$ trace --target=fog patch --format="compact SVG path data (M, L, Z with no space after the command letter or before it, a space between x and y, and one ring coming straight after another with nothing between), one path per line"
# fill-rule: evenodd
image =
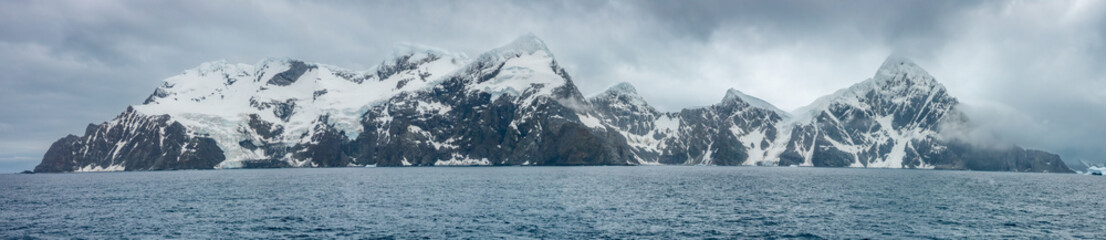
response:
M592 111L592 106L585 101L581 101L575 98L570 97L568 98L559 98L555 99L558 103L575 111L581 113L586 113Z
M1047 122L1039 122L1031 116L1019 110L1003 104L994 103L978 104L968 104L962 103L953 110L961 114L952 116L942 123L939 131L941 136L947 140L958 140L975 146L996 149L1002 149L1019 146L1019 139L1024 139L1036 136L1041 136L1047 132Z

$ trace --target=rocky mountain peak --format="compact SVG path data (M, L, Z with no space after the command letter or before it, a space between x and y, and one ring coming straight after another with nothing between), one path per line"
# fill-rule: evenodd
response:
M499 48L503 50L515 50L524 52L529 53L534 53L540 51L548 53L549 51L544 41L532 33L527 33L517 38L509 44Z
M930 89L937 88L944 89L943 85L937 82L935 78L929 74L926 70L908 58L898 55L891 55L883 62L872 79L872 85L883 88L893 88L900 87L924 89Z
M890 69L911 68L920 68L914 61L905 56L897 54L892 54L887 57L881 65L879 69Z
M595 95L590 98L592 102L609 104L618 103L627 104L635 106L648 106L648 104L643 97L639 96L634 86L627 82L620 82L610 87L606 90L600 93Z
M810 105L800 108L793 113L797 116L814 117L810 113L823 111L834 105L846 105L864 108L876 107L888 110L898 109L904 105L922 104L926 101L948 102L955 103L955 99L947 94L945 87L941 84L923 68L909 59L899 55L890 55L881 65L873 77L844 89L818 99ZM881 101L886 103L872 105Z
M635 87L631 84L628 82L620 82L608 88L606 92L614 94L621 94L636 95L638 94Z
M393 45L391 59L402 58L409 56L414 56L412 60L420 60L427 57L432 56L462 60L469 58L466 54L458 52L453 52L429 46L406 42Z
M493 100L504 95L514 96L523 105L527 106L540 97L547 96L557 99L569 99L575 102L581 102L586 101L572 83L571 77L559 65L547 48L544 42L532 34L525 34L510 43L482 54L474 61L468 64L459 74L467 89L491 94Z
M753 97L733 88L727 89L727 91L721 103L719 104L729 104L738 102L742 102L748 104L753 107L758 108L764 109L780 113L781 116L786 116L785 112L779 109L773 105L759 98Z
M198 66L188 71L205 72L216 72L221 71L233 65L228 62L228 61L224 59L207 62L202 63Z
M730 88L728 89L727 89L726 93L722 101L725 102L730 102L739 101L743 102L746 101L742 98L747 96L742 92L734 88Z
M525 55L539 55L547 58L552 59L553 55L546 46L545 42L532 33L528 33L519 37L507 44L489 51L481 55L477 61L480 62L488 62L501 61L514 58L521 57Z
M284 58L270 57L262 60L256 64L257 67L262 69L267 68L278 69L287 68L294 63L307 63L304 61L299 59L289 58ZM312 62L311 65L315 65Z

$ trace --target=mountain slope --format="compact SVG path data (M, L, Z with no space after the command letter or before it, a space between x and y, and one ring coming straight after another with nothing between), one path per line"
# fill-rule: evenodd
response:
M114 120L97 125L92 123L87 127L85 135L81 137L70 135L54 143L45 155L43 161L35 168L34 172L104 171L139 170L208 169L212 168L224 160L224 154L213 139L203 136L197 136L188 132L184 126L177 122L170 122L169 116L145 116L138 113L131 107Z
M662 113L649 106L629 83L620 83L590 99L591 104L596 107L604 123L619 131L628 141L637 157L647 163L702 165L752 165L761 164L781 150L777 143L779 132L777 125L786 118L787 114L762 100L744 94L734 89L729 90L721 102L710 106L685 109L679 112Z
M790 140L785 151L779 157L780 165L792 165L836 167L919 168L973 169L981 170L1071 172L1068 168L1056 158L1034 151L1027 151L1017 147L1005 149L977 148L954 139L943 139L941 131L948 124L962 124L968 120L955 107L960 103L947 93L946 89L923 69L909 60L892 56L887 59L872 78L822 98L810 105L796 111L792 120Z
M731 88L719 103L672 112L657 111L628 83L620 83L586 99L543 41L529 33L510 43L470 59L466 55L412 45L402 45L391 58L369 71L351 71L331 66L288 59L267 59L255 65L210 62L165 80L143 104L130 107L113 120L88 127L84 136L66 136L52 145L35 172L114 171L232 168L379 166L498 165L738 165L915 168L1070 172L1055 154L1017 148L978 148L954 139L943 139L941 129L970 122L956 109L957 103L934 78L909 60L890 57L872 78L824 98L790 115L760 99Z
M526 35L507 45L487 52L476 59L435 49L405 46L390 60L369 71L351 71L325 65L285 59L268 59L256 65L230 64L223 61L207 63L166 80L143 104L129 108L123 115L88 132L84 137L70 136L55 144L38 169L42 172L281 167L305 167L443 165L571 165L595 164L620 165L639 163L623 160L629 157L628 149L620 136L600 125L570 78L541 40L532 35ZM207 153L204 164L194 164L191 155L168 153L177 149ZM118 154L131 148L146 149L137 155ZM97 137L100 132L123 132L112 138ZM153 167L140 164L159 154Z
M626 160L629 155L628 150L621 138L597 124L583 98L567 74L557 63L542 41L531 34L520 38L508 45L485 53L429 91L399 95L388 102L371 108L363 119L364 128L378 131L367 131L357 138L356 149L359 153L358 159L367 159L366 163L384 166L433 165L613 165L637 164Z

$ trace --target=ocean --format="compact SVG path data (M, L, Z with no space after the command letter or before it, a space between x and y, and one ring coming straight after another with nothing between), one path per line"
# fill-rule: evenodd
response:
M1057 239L1106 239L1106 177L1068 174L832 168L653 166L622 167L442 167L277 169L0 175L0 238L188 239L233 238L474 239L766 239L919 238L958 239L1034 238Z

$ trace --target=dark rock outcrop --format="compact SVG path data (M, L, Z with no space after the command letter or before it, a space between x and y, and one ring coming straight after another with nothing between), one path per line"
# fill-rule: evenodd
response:
M143 170L210 169L225 159L223 153L213 139L200 136L193 136L179 123L170 121L170 116L144 116L135 112L133 108L129 108L114 120L97 125L89 125L84 136L70 135L54 143L46 153L41 164L35 167L35 172L67 172L87 168L92 169Z
M922 157L933 163L937 169L943 169L993 171L1036 172L1069 173L1074 173L1057 155L1037 150L1025 149L1016 146L1008 147L980 147L957 141L952 141L944 144L948 150L940 151L933 151L937 154Z
M296 82L302 75L308 71L316 68L317 67L308 65L301 61L289 61L290 68L283 72L277 74L268 80L267 83L272 85L283 86L287 86L292 84Z

